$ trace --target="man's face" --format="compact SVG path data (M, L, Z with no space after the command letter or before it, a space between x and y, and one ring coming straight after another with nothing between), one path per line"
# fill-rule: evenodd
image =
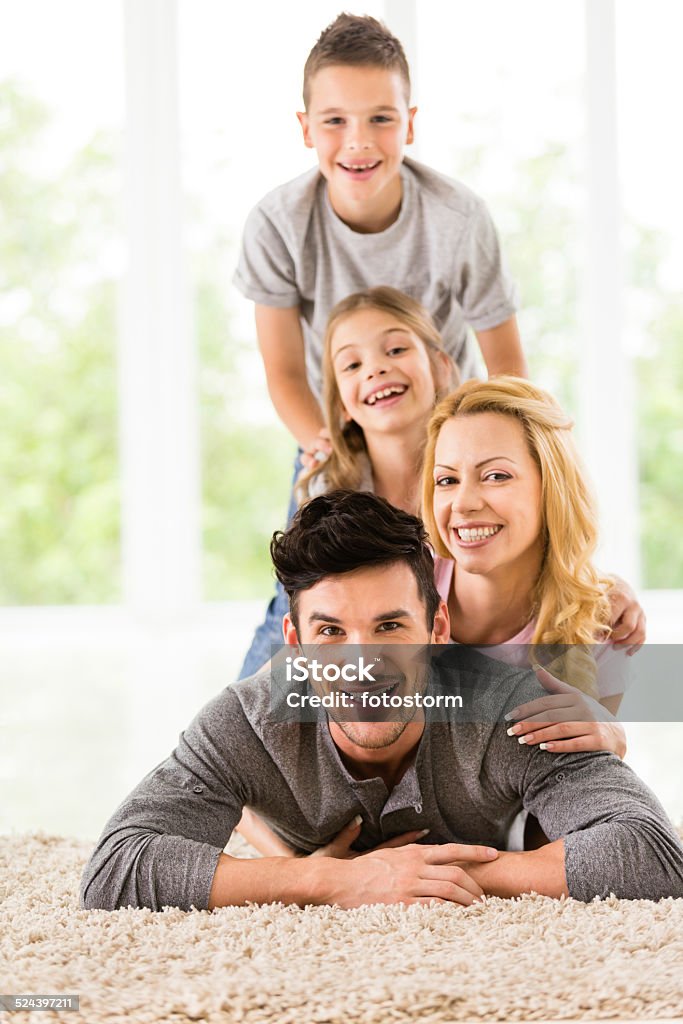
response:
M422 645L448 642L449 626L446 606L442 603L436 614L433 629L427 626L425 604L418 591L415 575L405 562L361 569L335 576L327 576L309 589L300 592L298 599L298 632L289 615L285 616L283 628L286 644L302 644L308 653L313 646L320 649L322 658L334 656L327 647L339 645L373 645L376 651L378 646L411 645L409 661L414 664L413 651ZM342 715L330 723L332 732L339 730L356 748L371 750L389 747L397 741L415 715L412 709L403 721L344 721ZM388 659L405 668L406 660L397 649L394 659L388 652ZM404 686L412 693L416 684L415 679L408 678Z
M302 126L305 145L316 149L321 172L328 181L330 200L339 214L358 205L372 205L373 200L381 202L387 191L399 189L397 198L400 203L400 184L399 171L403 156L403 147L413 141L413 124L416 108L407 108L404 82L398 72L374 67L332 66L321 69L311 80L308 110L297 115Z

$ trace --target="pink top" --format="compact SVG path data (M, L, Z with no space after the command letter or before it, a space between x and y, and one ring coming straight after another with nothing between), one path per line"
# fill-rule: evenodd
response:
M597 682L598 693L600 698L624 693L630 681L629 677L630 661L625 650L618 650L609 642L594 645L593 651L598 669ZM529 667L528 646L532 641L536 621L532 619L525 627L503 644L487 645L484 650L487 655L514 665ZM442 600L448 602L454 571L454 560L435 555L435 583Z

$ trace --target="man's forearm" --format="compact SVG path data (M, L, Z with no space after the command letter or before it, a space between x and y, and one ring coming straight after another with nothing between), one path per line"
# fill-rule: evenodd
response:
M302 906L317 905L334 902L334 894L339 888L340 878L346 870L346 863L330 858L309 858L269 857L251 860L235 858L222 853L218 862L209 897L209 910L224 906L240 906L250 902L262 904L277 902Z
M481 887L486 894L508 898L531 892L558 898L563 895L568 895L568 890L565 869L564 841L560 839L533 851L517 852L500 852L498 859L489 863L467 865L467 871Z

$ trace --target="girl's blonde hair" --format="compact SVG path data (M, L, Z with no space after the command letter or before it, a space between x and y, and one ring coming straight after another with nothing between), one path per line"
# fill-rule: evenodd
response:
M431 363L437 401L458 383L457 369L445 352L442 339L430 315L422 305L401 291L388 286L380 286L353 293L342 300L332 309L326 326L323 357L323 408L331 439L332 453L324 463L315 466L301 477L297 485L297 496L300 502L307 498L309 485L317 475L324 472L327 489L359 489L363 470L361 455L367 451L363 430L357 423L345 419L343 405L336 380L331 352L332 340L336 330L343 320L360 310L375 310L389 314L413 332L423 342ZM420 466L422 452L416 452L416 466Z
M539 469L541 480L541 513L543 537L543 557L541 569L532 594L533 614L536 620L530 656L537 661L542 655L540 645L570 645L553 664L552 671L583 691L596 696L596 667L590 646L609 634L609 602L607 594L612 582L598 574L591 561L597 542L597 523L594 498L587 484L579 457L570 434L573 423L552 396L524 379L501 375L484 382L469 381L443 400L435 410L428 427L423 476L423 517L436 552L444 557L452 557L439 534L433 511L435 449L442 426L451 418L490 412L512 417L521 424L529 451Z

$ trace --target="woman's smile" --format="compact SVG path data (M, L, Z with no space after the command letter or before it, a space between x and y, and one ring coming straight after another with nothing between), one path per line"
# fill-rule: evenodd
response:
M481 547L493 541L500 533L504 528L501 524L481 523L469 523L452 526L451 531L454 541L457 545L468 548Z
M493 412L479 412L450 418L441 428L435 451L434 485L434 514L441 539L462 570L480 575L492 574L535 579L541 563L543 539L540 470L529 450L521 423L515 417Z

